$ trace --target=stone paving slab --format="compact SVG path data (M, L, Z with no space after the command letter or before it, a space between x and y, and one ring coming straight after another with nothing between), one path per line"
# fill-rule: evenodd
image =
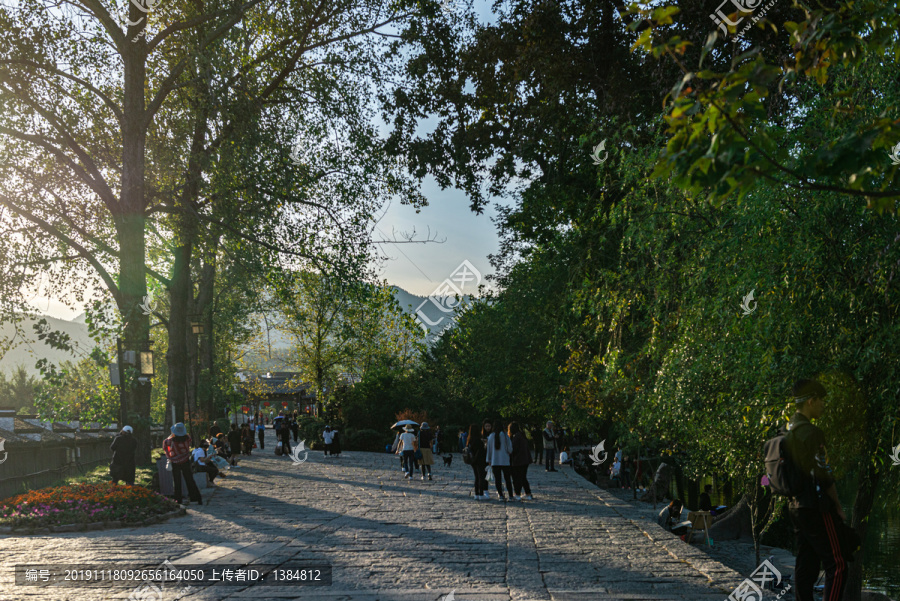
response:
M472 498L471 469L455 454L453 466L434 465L434 481L404 480L395 456L351 451L327 460L315 451L299 466L270 452L257 450L214 489L204 491L205 506L189 506L188 516L141 528L28 537L1 536L5 560L0 568L0 601L100 601L129 598L136 587L119 583L68 588L15 586L14 565L57 564L80 566L115 563L121 569L156 566L168 559L176 564L239 565L330 564L334 570L332 586L207 585L184 591L182 586L166 585L158 597L145 596L141 601L219 601L223 600L440 601L453 590L455 599L470 601L723 601L744 577L646 520L632 519L628 505L567 469L552 474L532 465L528 476L537 499L523 502L477 501Z

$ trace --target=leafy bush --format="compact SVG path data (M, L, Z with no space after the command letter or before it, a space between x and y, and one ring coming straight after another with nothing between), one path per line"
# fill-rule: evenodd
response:
M347 448L353 450L375 452L384 452L385 446L391 444L394 437L390 432L374 430L375 429L364 429L353 432L347 436Z
M306 441L306 448L316 450L324 449L324 441L321 435L327 424L323 420L310 416L303 416L298 421L300 433L300 439Z

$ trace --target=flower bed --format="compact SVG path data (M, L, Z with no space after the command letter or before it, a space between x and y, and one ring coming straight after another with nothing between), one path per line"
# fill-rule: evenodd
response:
M0 527L29 530L66 526L73 530L79 525L113 523L124 526L156 521L161 516L169 517L179 510L180 506L172 500L143 487L118 485L110 483L84 483L36 490L0 501Z

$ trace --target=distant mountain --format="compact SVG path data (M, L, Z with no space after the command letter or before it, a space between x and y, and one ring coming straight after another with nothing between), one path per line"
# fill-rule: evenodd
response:
M23 322L20 326L25 336L17 338L13 347L0 358L0 372L12 373L18 365L23 365L30 374L38 374L35 364L38 359L45 358L58 365L65 360L77 360L88 355L94 346L94 341L90 339L85 321L85 314L81 314L70 321L44 316L51 328L68 334L77 348L74 354L54 349L42 342L38 342L32 326L35 321ZM412 294L396 286L392 286L394 296L404 311L414 316L418 310L425 319L420 319L429 329L428 341L433 342L437 334L450 325L452 314L441 310L439 304L445 307L454 302L447 298L431 298ZM270 340L273 351L287 348L290 344L289 337L278 332L272 332ZM14 330L10 324L1 324L0 329L0 339L11 336ZM468 295L463 298L464 303L470 303L472 298ZM273 363L272 368L278 367Z
M434 335L438 334L452 323L453 312L446 309L455 305L455 297L423 297L412 294L396 286L393 286L394 296L404 311L419 317L419 322L428 327L428 341L434 341ZM462 305L469 305L472 301L472 297L465 294L462 298Z
M58 365L63 361L69 360L76 361L83 357L88 355L95 345L94 341L89 337L87 327L83 319L75 321L67 321L48 316L43 316L53 330L63 332L69 335L75 348L73 353L54 349L38 339L32 325L38 320L31 320L20 323L19 328L24 332L14 338L12 348L0 358L0 371L10 374L20 365L23 365L29 374L38 374L35 364L38 359L45 358ZM9 323L0 324L0 340L4 340L14 335L15 328Z

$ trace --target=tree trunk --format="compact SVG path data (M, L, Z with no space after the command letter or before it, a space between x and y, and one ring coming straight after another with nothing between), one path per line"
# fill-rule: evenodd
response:
M138 351L149 350L149 317L138 308L147 293L145 264L144 195L144 157L146 133L144 100L145 60L142 50L129 47L123 55L123 66L122 175L119 203L113 215L119 246L119 292L117 303L123 319L123 340L126 350ZM150 411L151 383L123 382L125 390L125 413L133 428L137 444L135 457L138 464L150 463Z
M211 259L203 264L200 273L196 303L196 312L201 316L200 320L203 325L204 332L199 341L199 377L196 395L199 405L210 420L214 414L214 384L216 380L213 372L214 360L214 333L213 306L216 269L215 253L217 249L215 243L211 253Z
M122 218L119 225L120 263L120 295L119 308L123 316L124 327L123 338L123 347L125 351L133 351L137 353L149 350L149 318L138 308L146 294L146 284L144 262L144 230L143 217L139 215L130 215ZM138 464L150 463L150 397L153 385L149 382L144 383L135 378L127 378L123 383L125 407L125 418L128 424L132 425L137 443L136 460ZM139 371L140 363L138 358L135 366Z
M192 242L185 241L175 249L170 291L169 342L167 357L168 369L168 380L167 399L170 406L175 408L175 421L184 422L186 393L188 386L188 314L191 291L190 264L192 252Z

